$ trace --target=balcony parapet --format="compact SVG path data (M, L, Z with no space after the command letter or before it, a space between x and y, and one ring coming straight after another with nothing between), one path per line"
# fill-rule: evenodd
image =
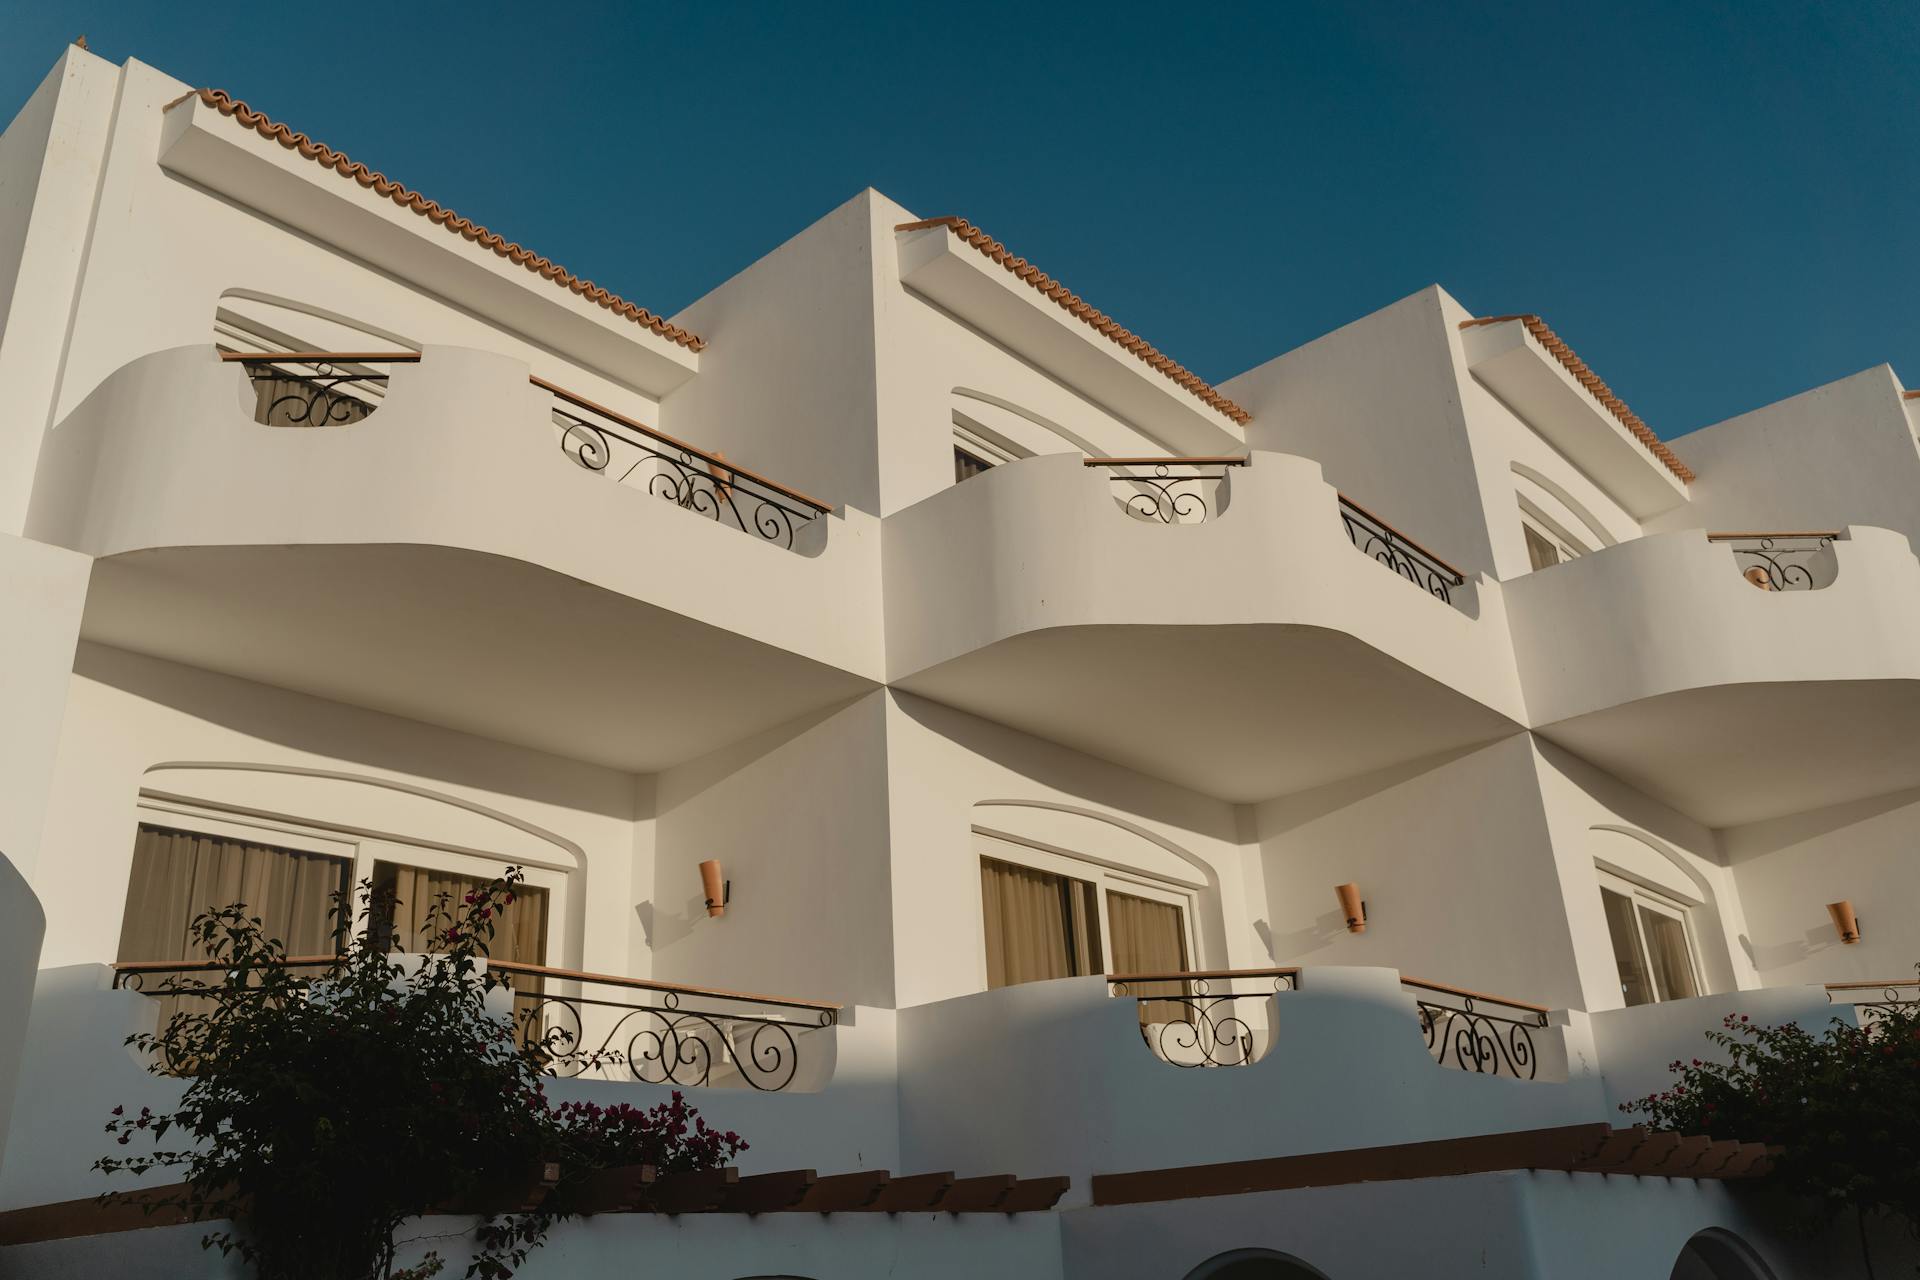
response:
M1742 533L1709 533L1708 542L1726 545L1732 552L1743 579L1763 591L1819 590L1833 584L1838 568L1833 549L1834 541L1845 536L1844 531L1818 531L1810 532Z
M516 1034L523 1045L551 1044L559 1051L549 1060L548 1072L560 1078L614 1080L692 1088L747 1088L767 1092L817 1092L833 1074L832 1033L843 1007L839 1004L610 975L490 959L483 969L504 976ZM197 998L166 980L179 976L198 985L225 968L216 962L115 962L113 988L183 1001ZM335 962L329 956L302 956L285 961L291 969L318 972Z
M1090 457L1083 460L1086 467L1106 470L1121 508L1136 519L1170 525L1197 524L1223 513L1230 499L1229 469L1247 466L1247 458L1239 456L1209 457Z
M1851 1007L1859 1025L1870 1028L1876 1023L1884 1020L1892 1010L1920 1003L1920 978L1825 983L1826 1000L1837 1007Z

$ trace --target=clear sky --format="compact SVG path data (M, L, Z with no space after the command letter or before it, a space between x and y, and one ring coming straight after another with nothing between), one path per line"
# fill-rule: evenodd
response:
M1920 388L1920 2L1646 4L1434 3L1106 5L882 4L515 5L408 3L257 6L0 0L0 112L14 111L75 34L114 61L133 55L193 84L215 86L652 309L671 314L867 185L925 216L962 213L1206 378L1219 381L1437 280L1479 314L1537 310L1660 432L1669 437L1884 361Z

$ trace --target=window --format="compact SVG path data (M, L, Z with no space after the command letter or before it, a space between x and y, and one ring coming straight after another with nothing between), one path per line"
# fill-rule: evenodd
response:
M191 921L199 914L243 901L262 920L267 935L282 941L289 956L318 956L335 951L333 896L347 887L352 864L348 860L307 851L142 823L138 828L117 956L120 961L198 961L208 958L188 934Z
M1191 896L1175 887L1087 861L976 833L980 855L988 989L1032 981L1103 973L1179 972L1188 969L1194 952L1189 931ZM1166 994L1177 994L1182 988L1172 984Z
M1521 517L1521 523L1531 569L1538 570L1585 555L1590 549L1568 532L1564 524L1550 516L1536 503L1521 495L1518 499Z
M981 866L989 989L1027 982L1098 973L1102 969L1097 897L1091 883L983 856Z
M1523 528L1531 569L1538 570L1559 563L1561 556L1555 543L1539 532L1533 525L1523 522Z
M955 484L991 469L994 464L957 445L953 448L955 468Z
M1685 908L1624 879L1602 873L1600 891L1624 1002L1629 1007L1653 1002L1689 998L1701 993Z

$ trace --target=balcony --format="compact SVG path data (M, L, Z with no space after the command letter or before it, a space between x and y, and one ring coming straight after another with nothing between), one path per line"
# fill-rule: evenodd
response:
M1172 1066L1186 1068L1245 1067L1263 1059L1273 1046L1276 1025L1274 1000L1301 988L1299 968L1108 975L1112 995L1135 1001L1142 1037L1155 1057ZM1566 1079L1565 1046L1549 1041L1547 1007L1404 976L1399 982L1410 998L1415 1021L1437 1066L1522 1080L1540 1079L1542 1050L1551 1053L1546 1079Z
M994 1161L1057 1168L1085 1187L1093 1174L1220 1163L1593 1122L1610 1118L1590 1048L1573 1027L1545 1024L1544 1011L1404 978L1390 969L1327 966L1232 975L1178 974L1177 983L1210 982L1208 996L1168 995L1167 975L1125 975L1118 997L1105 977L1028 983L900 1011L902 1145L962 1169L985 1168ZM1212 1070L1192 1059L1172 1064L1141 1037L1185 1020L1162 1012L1169 1002L1199 1005L1224 1064ZM1534 1078L1516 1078L1503 1049L1511 1033L1532 1055Z
M1830 533L1718 534L1684 531L1637 539L1503 584L1519 667L1538 732L1710 827L1737 825L1920 785L1920 654L1910 641L1920 627L1920 565L1904 536L1883 529L1858 527ZM1759 759L1792 760L1792 768L1754 772Z
M501 1017L511 1017L523 1045L552 1044L563 1050L550 1063L549 1072L563 1079L618 1081L689 1088L751 1089L766 1092L818 1092L833 1077L833 1030L843 1008L838 1004L585 972L506 961L488 961L485 969L506 979L496 999ZM162 962L116 962L111 986L175 1003L206 998L170 992L219 981L221 965ZM321 956L290 958L291 968L317 974L334 961Z
M880 676L878 528L864 513L844 511L528 374L525 364L489 353L452 348L224 361L213 348L184 348L147 356L117 371L49 435L30 519L30 535L97 556L83 634L96 641L635 772L653 772L872 689Z
M1384 520L1333 491L1310 460L1257 452L1243 459L1088 459L1069 454L1040 456L993 468L888 518L884 529L888 660L895 686L1225 799L1251 801L1497 738L1523 722L1497 584L1465 576Z

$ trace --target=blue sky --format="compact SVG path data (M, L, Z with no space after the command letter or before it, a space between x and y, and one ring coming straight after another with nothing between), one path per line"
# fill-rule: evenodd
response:
M1221 380L1437 280L1479 314L1537 310L1662 434L1672 436L1883 361L1920 387L1920 6L1903 0L1846 3L1198 5L638 5L333 4L297 8L0 1L0 111L11 114L75 34L114 61L132 55L193 83L216 86L639 302L670 314L868 184L926 216L963 213L1207 378Z

